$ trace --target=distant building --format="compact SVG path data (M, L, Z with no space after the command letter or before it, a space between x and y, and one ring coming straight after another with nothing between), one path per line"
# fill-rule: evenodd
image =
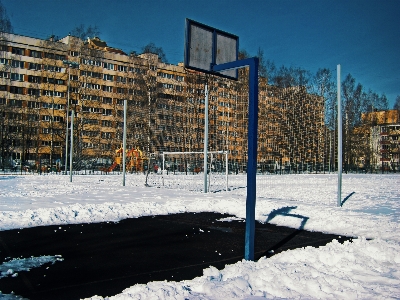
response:
M67 112L74 111L74 168L86 167L90 163L112 164L122 144L124 104L127 100L127 148L141 150L144 157L156 156L164 151L202 151L204 139L204 81L209 80L209 149L215 151L228 151L231 170L245 170L247 159L247 121L248 103L247 76L242 75L239 82L187 70L182 64L174 65L162 63L157 55L149 53L134 55L109 46L97 37L83 41L70 35L57 41L53 38L45 40L13 34L0 34L0 111L1 117L0 153L1 158L0 165L4 168L13 159L54 167L65 163L67 123L72 121ZM259 147L258 152L259 170L263 172L281 170L298 171L324 169L328 158L330 150L326 143L326 129L324 125L324 99L307 93L304 87L280 88L268 85L265 79L260 78L259 99Z
M383 170L400 171L400 112L399 110L387 110L385 111L379 111L362 114L362 118L363 126L366 138L365 141L368 141L368 155L371 166L375 168Z

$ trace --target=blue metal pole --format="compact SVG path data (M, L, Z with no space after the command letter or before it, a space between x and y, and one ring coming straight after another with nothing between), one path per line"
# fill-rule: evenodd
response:
M257 161L257 140L258 118L258 58L254 58L254 62L250 65L249 84L249 117L248 140L247 186L246 213L246 223L245 246L245 260L254 260L254 250L255 228L255 216L256 194L256 183Z
M219 71L231 69L235 69L247 66L250 66L249 75L249 116L248 139L248 152L247 175L247 187L246 210L246 220L245 243L245 260L254 260L255 221L256 189L257 156L258 114L258 73L259 59L255 57L250 59L241 60L213 66L213 71Z

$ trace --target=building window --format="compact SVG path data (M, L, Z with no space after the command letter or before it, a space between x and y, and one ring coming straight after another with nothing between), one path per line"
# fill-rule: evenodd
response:
M38 121L39 119L38 115L36 114L28 114L28 121Z
M98 145L97 144L84 142L83 144L82 142L83 148L94 148L92 149L98 148Z
M11 73L11 77L10 75L11 80L16 81L24 81L24 75L22 74L15 73Z
M26 50L22 48L18 48L14 47L12 49L12 54L20 55L24 55L25 51Z
M65 97L65 93L63 92L48 90L43 90L43 95L45 96L54 97L52 96L57 97Z
M112 115L112 109L104 109L103 115L107 115L108 116Z
M101 138L107 139L111 139L112 137L112 133L110 132L102 132L101 134Z
M80 72L81 76L83 76L95 78L101 79L102 78L102 74L98 72L86 71L82 71Z
M29 88L28 89L28 95L35 96L39 96L41 95L41 91L39 89Z
M122 72L126 72L127 71L127 67L122 65L120 65L116 66L118 67L118 71Z
M97 125L99 124L99 120L95 119L84 119L84 124L93 125Z
M45 53L44 56L45 54L45 58L57 60L64 60L66 59L65 55L52 53Z
M114 76L109 74L103 74L103 80L108 81L114 81Z
M98 113L100 113L104 110L102 108L94 107L82 106L82 112Z
M112 127L112 121L106 120L102 120L102 126L105 127Z
M42 52L38 51L32 50L30 52L30 57L38 58L42 58Z
M103 63L104 68L110 70L114 70L114 64L110 63Z
M10 86L10 93L15 94L23 94L23 88L21 87Z
M30 75L28 77L28 82L35 83L41 83L41 81L42 81L40 76L36 76Z
M82 83L81 87L82 85L82 89L83 88L93 89L100 90L100 86L99 84L87 83Z
M54 122L63 122L64 118L59 116L54 116L53 118Z
M76 57L79 56L79 52L77 51L70 51L70 56Z
M81 96L82 100L100 101L98 100L100 100L100 96L94 95L90 95L84 94L82 95Z
M60 110L63 110L65 106L63 104L59 104L51 103L42 102L42 108L52 109L52 108Z
M60 67L52 65L45 65L44 68L45 71L54 72L62 72L62 67Z
M0 72L0 78L10 78L10 73L4 72Z
M126 93L126 88L117 87L117 93L124 94Z
M85 136L90 137L98 137L99 133L98 131L91 131L85 130L83 132L82 130L82 134Z
M24 62L22 61L16 60L12 60L11 63L11 67L16 68L18 68L23 69L24 67Z
M22 108L23 104L23 101L22 100L10 99L9 102L9 106L18 107L18 108Z
M108 97L103 97L103 103L108 104L112 104L112 98Z
M117 76L117 82L126 83L127 81L127 79L121 76Z
M101 62L100 61L88 59L82 58L81 61L82 64L94 66L101 66Z
M72 81L78 81L79 77L76 75L70 75L69 80Z
M100 144L102 150L112 150L112 145L110 144Z
M103 85L103 91L108 92L112 92L113 91L113 87L111 86L109 86Z
M118 105L123 106L124 104L124 100L122 99L117 99L116 101L116 105Z
M29 68L31 70L35 70L37 71L42 69L42 65L41 64L33 63L29 63L28 69Z

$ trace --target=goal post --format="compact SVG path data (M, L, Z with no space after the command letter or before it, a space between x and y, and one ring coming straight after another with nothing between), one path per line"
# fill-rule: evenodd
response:
M228 178L229 170L228 151L207 151L207 166L203 167L204 156L204 152L188 151L190 152L162 152L162 166L161 171L163 184L164 186L164 177L167 164L171 162L165 158L169 156L176 158L185 157L185 162L189 161L189 164L179 165L178 170L179 172L190 173L190 172L198 174L198 173L202 173L206 176L213 171L218 172L224 173L225 177L225 190L228 191ZM220 155L224 158L222 167L214 155ZM207 176L208 180L204 182L204 189L207 190L207 184L209 187L211 177ZM174 163L173 171L175 171L176 166ZM203 159L200 158L203 156Z

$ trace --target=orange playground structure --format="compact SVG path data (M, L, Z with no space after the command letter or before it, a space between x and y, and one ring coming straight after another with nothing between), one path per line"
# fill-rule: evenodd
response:
M140 149L132 148L134 149L127 150L126 153L126 170L132 172L140 172L144 170L144 165L147 160L147 159L143 154L143 153ZM121 169L122 168L123 156L123 149L122 147L116 150L116 155L114 164L120 165Z

